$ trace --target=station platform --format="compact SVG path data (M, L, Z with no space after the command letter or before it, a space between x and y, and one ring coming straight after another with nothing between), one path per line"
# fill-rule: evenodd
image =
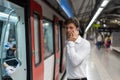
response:
M112 50L109 51L111 52L107 52L105 48L101 48L99 51L97 48L94 44L95 43L91 42L91 53L88 66L87 71L88 80L120 80L120 53L116 51ZM67 80L66 75L63 80Z

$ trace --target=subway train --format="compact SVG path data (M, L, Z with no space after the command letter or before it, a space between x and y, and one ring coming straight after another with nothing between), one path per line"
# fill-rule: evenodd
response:
M65 18L58 13L52 8L42 0L0 0L0 63L0 80L3 80L4 77L9 76L14 80L61 80L63 77L65 73L66 58L65 55L65 42L66 38L65 33L64 22ZM4 66L4 62L6 64L10 62L12 65L12 61L16 61L17 63L13 62L14 69L13 73L12 71L11 73L9 70L7 74L6 68L10 65ZM13 45L15 45L14 50L10 53L11 46L13 49ZM6 57L9 52L9 57L10 58L6 58ZM14 64L16 64L16 66L14 66Z

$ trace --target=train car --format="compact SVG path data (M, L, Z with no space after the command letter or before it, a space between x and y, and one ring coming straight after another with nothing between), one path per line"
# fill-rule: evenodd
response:
M0 63L1 61L0 68L0 74L1 72L0 80L5 80L2 78L10 77L14 80L61 80L65 72L65 63L66 65L65 56L65 39L66 41L65 32L65 28L63 27L63 23L65 19L46 3L42 0L0 0Z

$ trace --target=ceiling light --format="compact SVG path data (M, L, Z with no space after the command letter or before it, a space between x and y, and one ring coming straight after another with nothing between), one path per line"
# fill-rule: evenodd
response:
M105 24L103 24L103 27L107 27L107 25Z
M95 16L94 16L89 24L86 29L85 31L86 33L91 26L95 20L99 15L103 9L104 8L99 8L96 13Z
M101 7L106 7L106 6L109 2L111 0L104 0L101 5Z
M90 22L87 27L85 31L86 33L96 19L102 11L110 1L111 0L103 0L102 4L100 5L100 9L99 7L97 11Z

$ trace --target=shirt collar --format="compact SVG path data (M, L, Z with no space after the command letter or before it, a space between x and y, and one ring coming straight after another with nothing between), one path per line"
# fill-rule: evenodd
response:
M80 43L82 39L81 36L78 36L77 41L76 39L75 43Z
M81 36L78 36L78 37L75 42L76 43L81 43L81 39L82 40ZM68 41L65 42L72 42L70 41L66 40Z

